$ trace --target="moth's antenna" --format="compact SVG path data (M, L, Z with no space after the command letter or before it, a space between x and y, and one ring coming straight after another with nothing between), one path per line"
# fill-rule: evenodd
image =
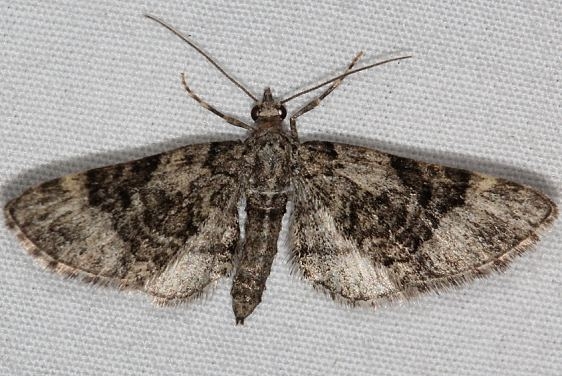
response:
M199 47L186 36L172 26L168 24L162 20L154 16L149 14L145 14L144 16L158 23L163 26L169 30L193 48L202 55L214 66L225 76L233 83L245 93L256 102L258 102L258 98L254 95L240 83L228 74L226 73L224 69Z
M365 70L381 65L391 62L405 59L413 57L413 55L405 55L401 56L389 58L384 60L368 65L364 67L354 69L342 74L335 77L313 87L306 89L280 101L281 105L295 98L308 93L328 84L341 79L349 75Z

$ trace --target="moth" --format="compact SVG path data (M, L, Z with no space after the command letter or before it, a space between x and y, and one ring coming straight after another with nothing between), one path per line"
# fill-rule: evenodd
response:
M186 92L199 103L231 124L249 131L246 140L191 145L134 161L98 168L53 180L30 189L8 203L4 210L8 225L13 228L27 250L46 267L68 277L78 277L88 282L147 292L159 305L185 302L212 287L219 278L234 274L231 292L236 323L242 324L260 303L275 254L278 235L289 200L294 204L290 226L291 261L302 277L339 300L352 304L365 303L374 307L383 302L413 297L422 293L457 285L505 268L513 258L528 249L557 216L557 207L547 196L533 189L513 182L465 170L426 163L357 146L322 141L299 142L295 119L319 105L349 74L410 56L401 56L359 68L354 68L362 53L358 54L342 75L286 99L276 100L268 88L260 100L231 77L186 36L156 17L147 15L187 42L255 101L251 125L224 114L197 96L181 77ZM293 98L330 84L326 90L290 116L288 128L284 122L287 112L284 104ZM245 201L245 238L241 240L238 206Z

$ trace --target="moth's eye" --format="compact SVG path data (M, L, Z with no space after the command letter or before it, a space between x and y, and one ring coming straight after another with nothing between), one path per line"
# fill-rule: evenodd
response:
M287 114L287 110L286 110L285 106L282 105L279 109L279 114L282 120L283 119L285 118Z
M259 106L257 105L253 107L251 111L251 117L254 121L258 119L259 110Z

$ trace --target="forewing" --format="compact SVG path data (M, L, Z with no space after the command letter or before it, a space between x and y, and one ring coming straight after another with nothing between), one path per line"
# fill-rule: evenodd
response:
M327 142L306 142L299 147L299 169L294 180L295 204L291 234L293 259L303 276L330 293L351 303L364 302L375 304L380 301L412 296L427 290L455 285L503 267L515 256L523 252L538 239L538 234L552 222L558 213L555 204L544 195L530 188L508 181L463 170L415 161L361 147Z
M96 169L55 179L30 189L6 205L5 212L8 224L15 230L27 249L44 265L64 275L81 277L89 281L116 285L122 288L144 289L161 302L183 299L200 292L204 287L229 271L239 235L237 204L240 196L237 169L242 150L241 142L218 142L183 147L172 151L129 162Z

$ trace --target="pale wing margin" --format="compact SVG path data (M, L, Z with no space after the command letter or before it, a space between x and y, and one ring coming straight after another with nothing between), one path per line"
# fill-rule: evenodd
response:
M503 268L516 256L528 249L557 216L557 206L547 197L534 189L501 179L457 169L415 161L361 147L327 142L308 142L300 145L298 172L294 179L295 199L291 237L293 262L304 278L338 298L353 304L363 302L374 305L385 301L411 297L424 292L456 285Z
M53 180L30 189L8 203L4 209L8 225L13 228L26 248L44 266L66 276L77 277L95 283L114 285L123 288L147 290L160 303L182 300L198 294L208 285L229 272L239 236L237 206L240 195L237 168L243 149L242 142L234 141L192 145L133 161L95 169Z

